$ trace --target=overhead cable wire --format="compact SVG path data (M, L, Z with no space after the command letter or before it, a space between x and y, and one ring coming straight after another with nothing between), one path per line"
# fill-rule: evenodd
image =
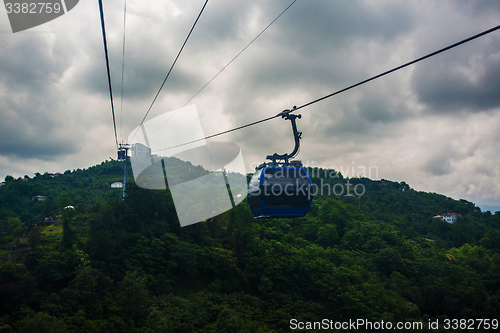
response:
M296 108L291 111L295 111L313 104L341 93L363 84L381 77L413 64L448 50L475 39L499 29L500 29L500 25L482 32L473 36L436 51L414 60L380 74L340 90L333 93L320 98Z
M298 0L294 0L291 4L284 9L273 21L269 24L251 41L229 62L213 77L200 89L180 108L172 115L162 124L154 131L149 135L152 135L162 127L166 123L180 111L204 89L220 74L233 62L254 42L274 23Z
M282 117L288 113L296 111L333 96L341 93L358 86L386 75L413 64L463 44L500 29L500 25L492 28L460 41L451 45L414 60L370 78L330 94L298 107L294 107L290 110L285 110L274 116L232 129L214 134L195 140L174 146L161 149L154 151L161 151L179 147L221 135L247 127L261 123L278 117Z
M112 115L114 128L115 138L117 149L118 147L118 143L116 123L114 107L113 98L111 79L110 72L108 52L106 34L105 27L105 23L103 9L102 0L98 0L100 13L101 25L104 45L105 57L107 70L107 74L109 87L110 99L111 103Z
M224 134L241 129L267 121L278 117L282 116L281 112L280 114L264 119L245 125L232 129L202 138L198 139L188 142L174 146L157 150L155 150L155 152L174 148L186 145L204 140Z
M274 23L297 1L298 0L295 0L287 7L268 25L247 45L227 64L211 79L197 92L180 108L182 108L185 106L201 92L205 88L220 74L237 58L254 42Z
M122 57L122 61L121 92L120 115L120 138L122 138L121 132L122 128L123 103L124 85L124 77L125 57L125 47L126 27L126 11L127 7L126 4L126 0L124 2L124 16L123 23L124 21L123 30L123 38Z
M151 104L133 136L132 136L131 140L133 139L144 122L154 104L162 89L169 76L179 57L190 36L194 29L206 6L209 0L206 0L192 27L181 48L178 53L165 78L158 91Z

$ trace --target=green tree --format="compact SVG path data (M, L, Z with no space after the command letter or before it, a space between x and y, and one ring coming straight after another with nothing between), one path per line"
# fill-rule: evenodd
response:
M72 228L70 227L68 219L64 219L63 222L63 236L61 242L62 251L63 250L67 250L72 248L74 242L75 236L75 234Z
M150 303L149 292L146 286L146 278L135 271L127 271L121 283L120 282L121 291L119 295L119 304L123 312L124 318L131 318L136 322L143 321L147 316L149 312L149 307Z
M58 291L66 286L74 277L76 268L80 265L79 255L72 251L58 252L60 251L43 252L38 250L28 253L26 256L32 271L38 282L40 288L45 291L53 292Z
M72 205L72 201L69 197L65 196L60 196L58 200L58 206L60 209L64 209L65 207L70 206Z
M326 248L327 247L332 247L339 244L340 240L339 241L339 236L335 224L329 224L319 228L318 233L318 237L317 241L319 245Z
M391 272L397 272L404 273L406 266L398 251L392 248L384 248L380 253L375 256L375 263L377 267L381 273L388 277L393 273Z
M32 306L37 306L41 296L39 291L37 288L37 281L26 268L18 264L8 262L0 265L0 317L9 314L15 314L21 306L25 305Z
M14 217L10 216L11 217L8 217L0 223L0 225L3 225L7 227L9 234L15 237L23 233L25 228L24 229L24 225L22 222L18 217Z
M217 332L223 333L246 332L261 332L258 323L253 321L246 321L242 318L242 314L238 313L233 310L229 308L224 308L219 314L215 326Z
M70 282L67 288L61 290L60 296L64 303L64 307L69 314L83 310L86 315L91 318L97 318L102 316L103 314L106 298L105 298L109 281L101 272L87 265L81 265L77 270L75 278Z
M30 247L33 251L40 243L41 239L41 237L39 229L33 227L28 235L28 242L30 246Z
M18 323L19 327L18 332L21 333L68 333L68 326L63 319L59 319L55 318L44 312L40 312L33 316L28 316L23 319Z
M44 217L50 217L55 215L52 209L52 206L50 202L47 202L44 209L43 214Z

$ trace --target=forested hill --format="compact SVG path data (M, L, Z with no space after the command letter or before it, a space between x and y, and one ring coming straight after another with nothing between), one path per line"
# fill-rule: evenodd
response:
M72 171L68 170L53 174L47 172L43 174L37 173L31 178L27 175L16 179L8 175L5 179L4 186L0 186L0 221L8 216L18 216L24 223L46 216L51 212L58 213L61 208L71 205L80 210L90 211L96 204L102 203L111 198L120 198L123 193L119 190L110 190L110 183L123 181L123 171L115 162L107 161L84 170L78 169ZM39 195L46 197L46 201L38 202L31 199ZM43 212L48 205L50 211Z
M121 201L121 190L108 187L111 183L122 180L123 171L111 161L85 170L67 171L62 176L40 175L27 180L9 178L0 189L0 219L2 226L3 257L9 256L15 263L5 262L0 267L0 332L289 332L299 322L305 326L327 319L334 323L364 319L373 322L401 322L422 323L414 332L428 332L429 322L439 321L443 332L460 332L460 327L446 329L447 319L469 320L479 332L477 319L490 319L489 325L498 324L500 309L500 213L481 212L473 203L449 198L442 195L415 191L405 182L375 181L364 178L346 178L332 170L309 169L318 190L307 217L291 219L254 219L245 201L230 211L201 223L181 228L168 190L144 190L129 182L127 199ZM60 214L61 221L51 225L26 228L30 222ZM460 214L457 221L451 224L432 217L447 212ZM362 326L338 331L370 332L374 330ZM47 201L33 202L32 196L46 195ZM69 204L76 208L63 210Z

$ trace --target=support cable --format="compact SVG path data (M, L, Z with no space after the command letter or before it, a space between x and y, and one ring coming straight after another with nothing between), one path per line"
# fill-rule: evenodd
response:
M185 103L172 115L166 120L155 130L150 134L151 136L157 131L166 123L180 111L204 89L220 74L233 62L254 42L274 23L298 0L294 0L291 4L284 9L273 21L269 24L251 41L229 62L213 77L200 89Z
M123 38L122 59L122 67L121 88L121 92L120 113L120 133L119 137L122 138L122 125L123 105L124 85L124 77L125 57L125 47L126 27L126 11L127 7L126 0L124 2L124 16L123 23L124 21L123 30Z
M261 120L245 125L232 129L202 138L185 143L170 147L157 150L155 150L155 152L174 148L186 145L204 140L224 134L241 129L267 121L281 116L281 112L280 114Z
M227 64L211 79L197 92L181 107L181 109L185 106L193 99L203 90L220 74L237 58L254 42L275 22L298 0L295 0L287 7L268 25L247 45Z
M131 140L133 139L144 122L154 104L162 89L169 76L179 57L191 34L195 27L205 8L209 0L206 0L202 8L191 29L183 44L176 57L172 65L158 91L151 104L133 136L132 136Z
M174 146L157 150L155 152L174 148L186 145L203 140L215 137L221 135L247 127L273 119L281 116L282 117L291 112L301 109L328 98L341 93L358 86L381 77L418 62L443 52L480 37L500 29L500 25L497 26L470 37L446 47L409 62L385 72L335 92L298 107L294 107L290 110L284 110L275 116L271 117L245 125L232 129L221 132L202 138L181 144Z
M380 74L340 90L298 107L293 110L294 111L308 106L341 93L348 90L391 73L408 66L443 52L465 43L494 31L500 29L500 25L495 27L453 44L414 60Z
M101 24L104 46L105 56L107 71L107 73L109 88L110 97L112 113L113 122L115 137L116 145L118 149L118 147L117 131L116 124L115 113L114 108L112 88L110 73L109 61L107 44L105 27L105 23L102 2L102 0L98 0L100 13Z

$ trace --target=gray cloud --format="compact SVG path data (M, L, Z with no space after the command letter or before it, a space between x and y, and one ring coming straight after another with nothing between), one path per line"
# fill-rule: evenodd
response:
M433 156L423 165L422 170L429 173L433 175L439 176L451 174L454 170L451 163L454 156L451 152L445 151L440 153Z
M24 94L7 90L0 103L1 118L0 127L0 155L13 156L24 158L33 158L48 159L77 151L77 132L71 129L72 120L58 110L62 103L66 98L58 94L51 94L52 100L47 100L48 95ZM71 133L76 136L67 135Z
M472 14L476 16L481 17L485 15L492 14L500 12L500 3L495 0L469 1L464 0L453 2L454 8L467 14Z
M11 36L2 41L5 47L0 54L0 113L1 117L0 128L0 155L45 159L70 153L75 149L75 141L71 138L67 138L65 131L61 130L67 122L61 109L67 97L57 92L54 88L68 67L71 60L71 54L61 46L56 34L42 34L21 36L18 40Z
M0 82L13 93L29 93L42 94L48 90L51 84L55 83L69 66L71 58L71 53L62 48L56 34L47 33L38 35L24 35L17 38L13 36L7 36L0 41L2 48L2 52L0 52Z
M494 109L500 106L500 58L497 51L500 47L500 38L493 36L495 44L484 47L478 46L483 49L478 58L477 47L470 49L466 52L462 52L462 58L451 55L444 55L430 62L419 65L412 78L412 84L420 102L428 106L430 112L443 113L459 112L465 110L475 112Z
M283 18L284 29L280 30L281 35L274 34L273 42L287 45L290 50L298 51L304 56L311 56L319 53L324 53L325 49L333 50L350 45L354 42L360 40L364 41L375 39L388 41L408 32L414 24L414 19L411 14L401 3L393 3L389 5L370 5L361 1L335 2L328 1L312 4L305 2L298 2L287 16Z

